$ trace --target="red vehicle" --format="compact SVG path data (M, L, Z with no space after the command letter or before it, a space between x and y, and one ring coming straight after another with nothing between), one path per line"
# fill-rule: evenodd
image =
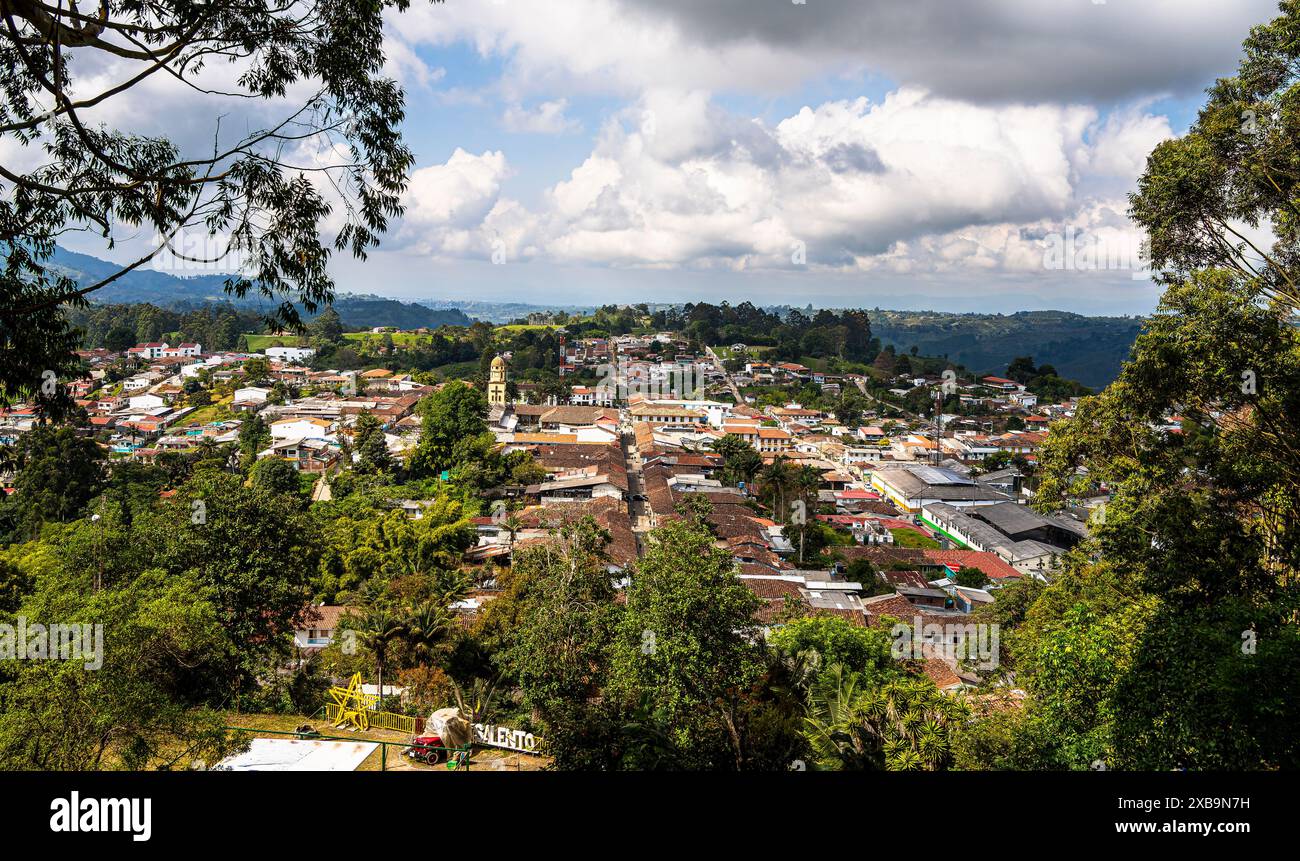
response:
M425 735L414 738L412 745L406 753L418 761L433 765L447 760L447 752L440 736L436 735Z

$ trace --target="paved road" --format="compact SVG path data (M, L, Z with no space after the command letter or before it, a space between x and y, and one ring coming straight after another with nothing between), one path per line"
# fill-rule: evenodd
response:
M642 535L650 530L651 526L649 503L635 498L645 494L645 485L642 469L643 465L633 432L624 430L619 437L624 459L628 482L628 507L630 526L636 536L638 555L642 555L644 551Z
M723 374L727 384L731 391L737 405L744 405L746 402L732 379L731 375L727 371L724 364L711 347L706 347L706 352L713 360L717 369Z
M903 407L887 403L880 400L869 392L863 379L859 378L853 380L861 393L871 402L875 405L878 411L882 413L882 419L884 410L889 409L901 413L903 417L911 421L927 421L924 417L912 413Z

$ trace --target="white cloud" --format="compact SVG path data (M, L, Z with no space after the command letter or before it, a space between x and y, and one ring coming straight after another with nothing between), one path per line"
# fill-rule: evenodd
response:
M418 169L412 174L405 200L406 211L396 237L397 246L410 246L420 253L460 256L483 255L488 247L488 222L501 208L501 183L511 174L505 155L502 151L488 151L476 156L458 147L445 163Z
M1052 3L1033 0L823 0L802 4L740 0L575 0L546 4L525 0L496 0L492 2L413 6L389 28L395 37L412 45L442 46L464 41L486 56L508 60L507 86L518 92L596 91L635 94L649 87L739 89L755 92L787 92L814 76L869 70L899 82L967 100L1002 102L1121 100L1159 93L1193 94L1233 67L1248 28L1277 14L1277 0L1159 0Z
M1129 179L1140 175L1144 168L1147 156L1157 144L1174 136L1167 117L1141 113L1139 106L1112 113L1095 134L1088 165L1090 172L1100 177L1117 177Z
M562 134L581 130L581 123L564 116L569 101L562 98L543 102L530 110L517 103L509 105L503 115L502 122L506 130L517 133L550 134Z
M978 106L904 87L877 104L861 99L809 106L773 126L724 112L703 93L656 89L605 124L589 157L547 192L535 211L500 196L501 181L508 172L504 153L456 153L446 164L416 171L403 237L418 237L430 253L477 257L496 238L515 259L648 268L789 269L795 243L806 243L809 268L889 272L1032 271L1043 268L1043 236L1069 229L1112 247L1136 248L1137 235L1125 217L1122 194L1101 194L1118 174L1130 185L1153 141L1168 135L1167 121L1132 109L1100 120L1096 109L1085 106Z

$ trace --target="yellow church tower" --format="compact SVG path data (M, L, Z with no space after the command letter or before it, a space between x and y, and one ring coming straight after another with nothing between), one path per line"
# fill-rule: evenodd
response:
M489 405L505 406L507 402L507 367L505 359L499 355L491 363L487 392Z

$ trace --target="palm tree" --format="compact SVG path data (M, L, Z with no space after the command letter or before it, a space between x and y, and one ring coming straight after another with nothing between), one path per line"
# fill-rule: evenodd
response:
M794 471L793 482L801 500L805 505L805 515L798 525L800 538L799 561L803 563L804 540L807 529L807 518L806 513L808 509L816 510L817 493L821 483L821 473L813 467L805 465Z
M375 656L379 687L379 705L382 710L384 691L383 683L384 669L390 647L406 638L409 632L409 620L395 612L389 607L383 604L368 606L356 620L354 629L362 642Z
M500 523L501 528L505 529L508 534L509 559L512 567L514 562L513 553L517 534L524 528L524 523L517 513L512 511L503 518Z
M643 692L637 703L621 726L624 750L621 760L638 771L672 770L677 762L676 747L673 740L671 723L653 706L653 696L648 692Z
M856 675L837 664L827 668L809 694L804 730L820 766L834 769L909 770L941 770L947 766L950 756L949 738L953 729L968 717L965 703L940 691L925 678L901 678L865 691L858 691Z
M475 678L467 690L453 680L452 685L453 694L460 716L472 725L485 722L494 709L497 692L498 681Z
M454 623L446 604L436 601L426 601L413 609L407 621L407 640L416 652L427 661L432 661L433 649L444 637Z
M809 693L805 723L805 733L817 762L821 767L837 770L876 770L879 766L871 740L862 730L859 720L859 695L857 689L857 677L838 663L827 668Z
M778 456L772 463L764 467L760 472L759 476L762 483L763 493L772 507L778 519L784 517L786 493L792 482L793 475L789 465L785 458Z
M794 477L794 485L806 496L815 496L821 485L821 473L814 467L806 465L799 467Z

